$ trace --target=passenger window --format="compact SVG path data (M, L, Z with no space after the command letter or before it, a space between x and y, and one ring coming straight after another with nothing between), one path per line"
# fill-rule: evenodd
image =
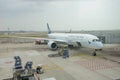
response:
M93 39L92 41L94 42L99 41L101 40L97 39Z
M94 42L95 42L95 40L91 40Z
M100 41L98 38L96 41Z

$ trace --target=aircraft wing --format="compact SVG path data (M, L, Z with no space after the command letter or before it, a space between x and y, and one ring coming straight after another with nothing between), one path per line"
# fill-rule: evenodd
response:
M64 43L68 43L67 42L66 40L56 39L47 38L43 38L31 37L23 37L11 36L13 38L18 38L29 39L36 40L40 40L51 41Z
M37 38L34 40L41 40L52 41L56 42L67 43L67 41L59 39L55 39L45 38Z

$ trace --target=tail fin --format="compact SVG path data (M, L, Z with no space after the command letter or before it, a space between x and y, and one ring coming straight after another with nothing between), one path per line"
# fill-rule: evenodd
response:
M48 23L47 22L48 34L52 33L51 32L51 31Z

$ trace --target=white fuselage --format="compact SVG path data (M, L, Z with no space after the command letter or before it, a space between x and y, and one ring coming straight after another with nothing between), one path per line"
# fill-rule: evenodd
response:
M52 39L59 39L65 41L67 44L72 45L77 44L75 43L80 43L81 47L83 47L95 49L102 49L103 47L103 45L101 41L99 41L99 40L96 36L89 34L78 34L64 33L50 33L52 34L48 34L48 37Z

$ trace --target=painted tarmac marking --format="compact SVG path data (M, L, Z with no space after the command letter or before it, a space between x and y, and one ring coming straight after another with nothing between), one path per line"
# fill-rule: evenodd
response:
M56 64L54 63L46 57L44 56L42 57L44 57L49 61L51 62L48 64L42 65L43 69L46 70L63 70L63 68L62 68ZM32 58L30 57L42 55L38 52L33 50L28 50L30 51L24 51L23 53L25 54L21 56L28 61L29 59L31 62ZM20 54L21 52L17 52L15 53ZM35 65L34 67L36 67Z
M8 61L4 63L8 64L12 64L14 62L12 61Z
M79 60L74 62L84 67L93 71L104 69L107 69L115 67L120 67L120 65L118 63L109 61L108 60L96 59L98 58L94 59L82 60L81 61Z
M62 70L64 69L59 66L54 64L49 64L47 65L43 65L43 68L46 70Z
M49 58L44 56L44 59L45 57L48 62L49 60L49 64L42 65L44 66L42 67L46 70L62 70L64 69L49 59L47 59Z
M27 51L24 53L29 56L35 56L40 55L37 51L31 50Z
M0 67L12 67L14 63L14 59L10 58L1 58L0 61Z

